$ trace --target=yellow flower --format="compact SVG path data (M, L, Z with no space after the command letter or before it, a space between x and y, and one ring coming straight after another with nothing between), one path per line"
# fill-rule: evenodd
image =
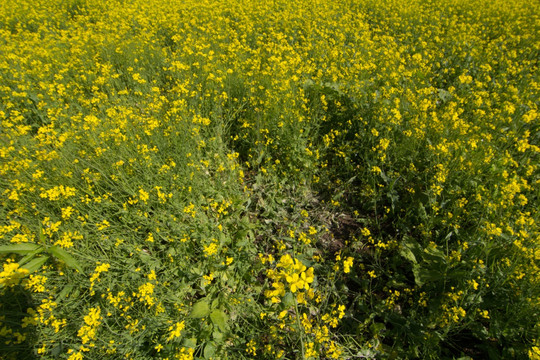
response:
M256 345L255 341L254 340L250 340L246 345L246 352L249 354L253 356L256 356L257 352L255 351L257 350L255 345Z
M209 257L213 255L217 254L218 250L218 246L214 239L212 239L212 243L206 246L205 244L204 249L204 253L205 257Z
M73 207L69 206L66 207L61 209L62 215L62 219L66 220L70 218L74 211Z
M182 330L185 328L185 324L183 320L182 322L178 322L173 325L169 327L169 335L167 339L167 342L169 342L180 337Z
M33 292L43 292L46 290L45 289L44 285L47 279L47 277L40 275L30 275L29 279L26 283L25 288L28 289L32 289Z
M84 356L83 355L80 351L76 352L73 352L68 358L68 360L83 360Z
M27 269L20 268L18 263L9 262L4 264L2 273L0 271L0 285L9 286L17 285L21 279L29 273Z
M343 261L344 273L349 273L350 271L351 266L352 268L354 258L352 257L348 257Z
M90 309L88 315L84 316L84 321L85 325L80 328L77 335L81 338L83 344L85 344L96 338L97 334L97 329L101 323L101 309L98 307Z
M139 189L139 196L140 200L146 203L149 199L149 195L143 188Z

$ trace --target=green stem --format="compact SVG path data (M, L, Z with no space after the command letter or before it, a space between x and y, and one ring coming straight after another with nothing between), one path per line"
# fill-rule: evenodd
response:
M305 360L305 350L303 336L303 332L300 321L298 306L298 303L296 297L295 298L295 305L296 317L298 329L300 333L301 348L302 354L302 359Z

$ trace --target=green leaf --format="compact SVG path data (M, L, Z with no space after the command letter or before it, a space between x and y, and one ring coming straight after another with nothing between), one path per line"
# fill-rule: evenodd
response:
M197 346L197 339L195 338L185 338L183 342L185 347L195 349Z
M422 250L420 246L417 241L407 236L402 239L400 246L400 250L399 251L401 256L410 261L411 263L416 264L422 260Z
M205 347L204 350L203 354L205 359L209 359L214 355L216 351L216 347L214 343L212 342L208 342Z
M424 249L424 250L422 254L422 257L424 261L441 265L441 266L446 264L447 262L445 254L439 249L434 247L429 246Z
M222 333L219 331L213 331L212 336L215 341L219 343L221 343L223 340L223 333Z
M51 349L51 355L56 358L57 357L62 353L63 349L63 344L61 343Z
M39 243L45 243L45 237L43 231L43 225L40 221L40 225L38 233L38 237Z
M419 264L415 264L413 267L413 272L415 277L415 281L417 285L421 287L427 282L433 282L440 281L443 277L442 273L438 271L432 270L427 269Z
M372 334L377 335L381 333L385 328L385 324L381 323L376 323L375 321L370 327L371 332L372 330Z
M29 271L29 273L32 273L38 270L49 258L48 256L43 256L34 259L23 266L23 268Z
M81 273L85 272L84 271L78 262L65 250L64 249L57 246L53 246L48 249L49 253L53 255L57 258L64 262L67 266L75 269Z
M56 299L57 302L62 299L68 296L74 288L74 285L66 285L58 295Z
M282 300L283 304L287 307L290 307L295 305L295 299L294 295L290 292L287 292L283 298Z
M210 313L210 309L209 305L207 301L203 299L203 300L200 301L194 304L193 307L192 311L189 316L189 317L194 318L201 318L206 317Z
M19 243L21 244L16 244L0 246L0 254L3 253L13 253L21 255L27 254L37 250L42 246L36 244L30 243Z
M416 264L417 262L416 258L414 254L411 250L410 248L405 245L401 247L399 251L401 256L410 261L411 263Z
M440 100L442 100L444 104L452 98L452 94L446 90L444 89L438 89L438 93Z
M225 331L226 329L227 316L223 311L219 309L214 309L210 314L210 318L213 324L218 327L221 331Z
M29 253L19 261L20 266L22 266L31 260L37 255L44 251L45 249L44 247L40 246L37 249Z
M216 297L212 302L211 307L211 309L216 309L219 305L219 298Z

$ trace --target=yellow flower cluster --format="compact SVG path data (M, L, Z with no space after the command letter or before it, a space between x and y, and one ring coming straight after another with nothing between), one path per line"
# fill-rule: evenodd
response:
M272 284L273 290L267 290L265 294L267 298L271 298L272 302L279 302L281 297L285 296L287 290L293 293L304 290L309 297L313 297L313 292L310 288L310 284L314 281L313 267L308 269L300 260L293 258L288 254L282 256L277 264L275 269L271 269L267 270L267 277L272 280Z
M204 253L205 257L209 257L214 255L218 253L218 245L215 239L212 239L211 243L208 245L204 245Z
M19 263L9 262L4 264L2 272L0 272L0 284L3 286L13 286L19 284L20 280L26 276L29 273L27 269L19 267Z
M167 338L167 342L173 341L174 340L180 337L182 331L185 327L185 325L184 321L180 322L175 323L177 324L172 325L168 328L169 334Z
M28 280L25 285L25 288L30 289L34 292L44 292L45 290L45 284L48 278L42 275L30 275Z
M339 319L340 320L344 317L345 313L345 306L343 305L339 305L337 309L331 310L333 311L329 314L325 314L322 316L322 320L333 328L337 327L339 323Z
M343 261L343 270L345 274L350 273L351 268L353 265L354 258L352 257L348 257L344 260Z
M41 198L45 198L54 201L61 199L61 198L66 199L75 195L76 191L75 188L70 187L68 186L60 185L52 188L48 190L42 189L42 191L40 195Z
M90 290L92 295L95 293L93 289L95 285L95 283L100 281L99 277L101 273L109 271L110 267L110 264L106 263L101 263L101 265L98 261L98 264L95 269L93 274L91 275L90 280Z
M85 325L80 328L77 334L81 339L82 344L86 344L96 339L97 335L98 328L100 325L102 320L101 313L101 308L95 307L96 308L91 308L86 316L84 316L84 321ZM93 346L91 343L89 346Z

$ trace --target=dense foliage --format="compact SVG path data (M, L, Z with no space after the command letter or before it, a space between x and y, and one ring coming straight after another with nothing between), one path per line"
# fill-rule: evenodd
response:
M540 3L535 0L326 0L287 1L207 0L1 0L0 13L0 357L8 359L185 359L522 358L540 359L540 231L539 226L540 156Z

